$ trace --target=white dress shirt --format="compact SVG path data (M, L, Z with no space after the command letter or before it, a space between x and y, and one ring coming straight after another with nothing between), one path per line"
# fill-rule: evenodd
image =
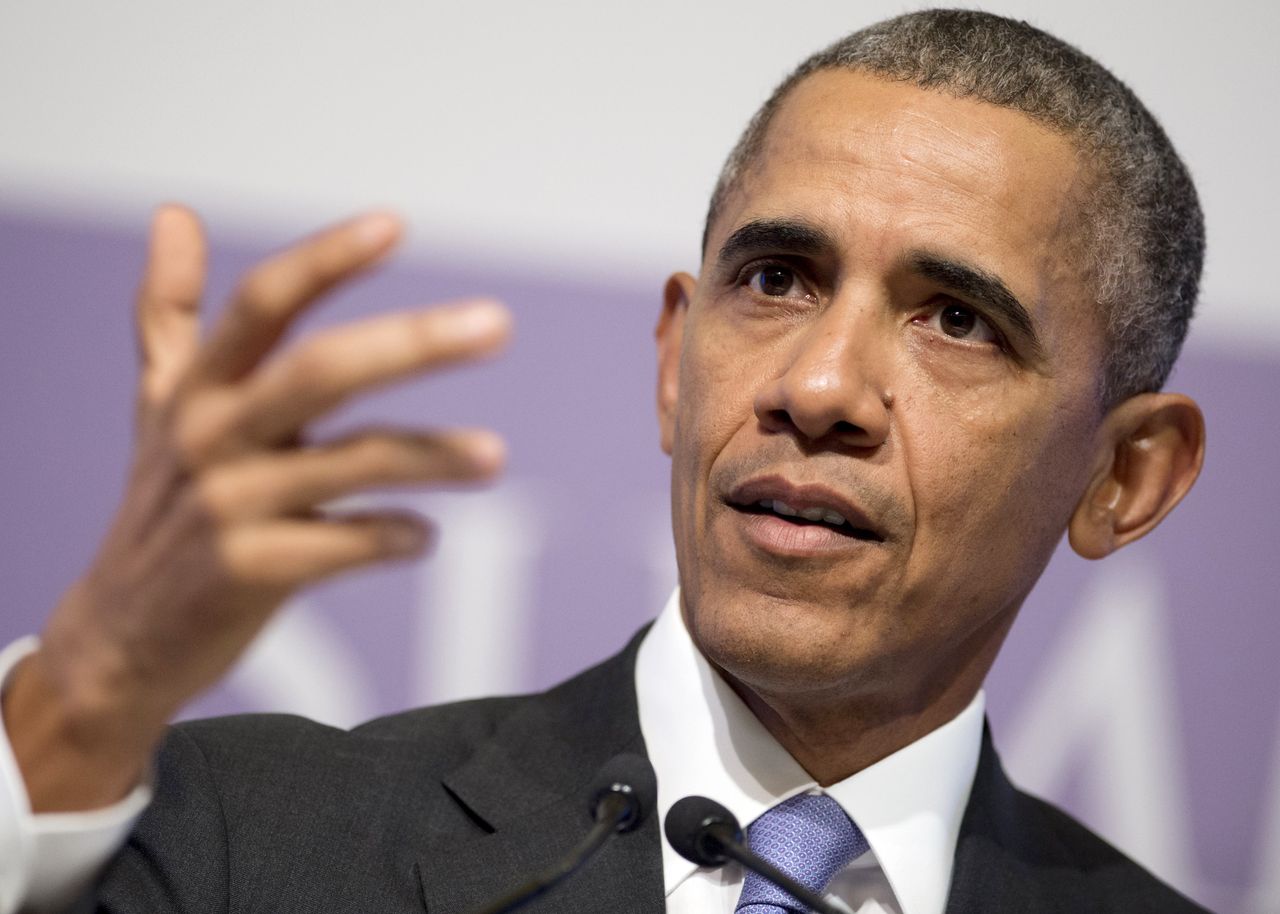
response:
M920 739L841 782L822 789L778 743L698 651L684 626L677 590L638 649L636 680L641 728L658 781L658 812L662 819L677 800L691 794L714 798L732 812L745 827L773 805L799 793L818 792L832 796L862 831L871 849L835 875L827 896L843 902L857 914L943 914L960 825L977 766L984 720L984 695L980 692L957 717ZM668 914L732 914L741 889L742 871L735 863L718 870L703 869L681 858L664 840L663 865Z
M981 692L954 720L858 774L822 790L772 737L695 648L683 624L677 590L642 643L637 661L636 682L641 728L658 780L658 813L663 819L672 804L684 795L701 794L723 803L746 825L776 803L802 792L824 792L835 798L865 834L871 849L836 875L827 896L843 901L855 914L943 914L959 825L975 772L981 738L984 702ZM152 795L145 783L115 806L93 812L34 815L0 716L0 914L57 909L84 888L125 839ZM668 914L733 914L743 876L736 864L711 872L682 859L663 841L663 867ZM18 661L35 649L35 638L26 638L0 652L0 691Z

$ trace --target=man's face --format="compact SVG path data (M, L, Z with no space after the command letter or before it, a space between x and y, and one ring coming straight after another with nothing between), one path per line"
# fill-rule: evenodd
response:
M757 691L835 696L875 695L924 706L945 683L988 665L1024 597L1042 571L1096 465L1103 332L1074 253L1082 166L1069 142L1017 112L846 71L823 71L795 87L770 126L764 150L727 200L711 231L701 277L674 276L660 329L660 403L664 445L673 457L673 517L685 614L694 639L712 662Z

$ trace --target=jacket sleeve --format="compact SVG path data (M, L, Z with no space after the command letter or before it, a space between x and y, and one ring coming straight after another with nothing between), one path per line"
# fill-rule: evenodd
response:
M75 911L151 914L198 912L209 914L228 910L231 885L226 822L214 775L199 744L181 728L171 728L157 758L155 797L118 855L108 865L93 891L84 896Z

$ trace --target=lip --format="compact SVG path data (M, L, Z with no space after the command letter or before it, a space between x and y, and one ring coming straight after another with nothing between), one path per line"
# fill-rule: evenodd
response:
M742 516L752 537L769 550L788 553L818 551L883 543L886 539L885 531L870 519L865 511L845 495L823 484L793 482L780 475L770 474L749 479L733 487L725 499L726 504ZM852 527L870 536L854 536L825 525L805 525L793 523L770 513L757 513L750 511L762 500L779 500L800 511L812 508L835 511Z

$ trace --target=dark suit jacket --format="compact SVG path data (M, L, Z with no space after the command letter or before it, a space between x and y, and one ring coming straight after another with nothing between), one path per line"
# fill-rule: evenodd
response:
M480 700L418 710L371 722L348 733L287 715L252 715L185 724L174 728L159 757L156 799L99 885L95 903L103 910L126 912L274 912L467 914L551 864L581 837L588 825L585 789L602 762L620 752L644 752L632 680L638 636L621 654L541 695ZM1175 914L1202 910L1162 884L1059 810L1015 790L1006 779L987 735L959 839L947 914L983 912L1106 912ZM618 837L587 867L528 909L532 911L661 914L664 904L659 822L651 818L636 832Z

